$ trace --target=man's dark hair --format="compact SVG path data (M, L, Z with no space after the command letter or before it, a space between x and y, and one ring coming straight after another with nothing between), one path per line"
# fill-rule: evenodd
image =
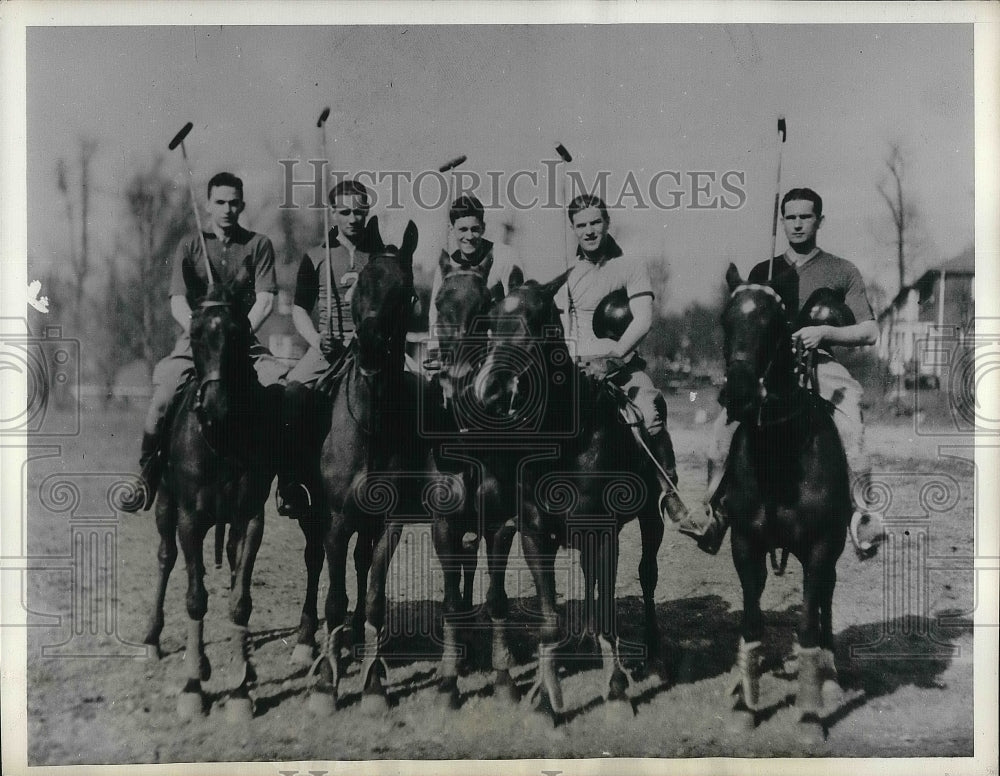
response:
M605 222L609 222L610 220L606 203L599 197L593 194L581 194L574 198L568 205L568 217L571 223L575 215L584 209L593 208L599 209Z
M332 207L335 199L340 196L359 196L364 202L367 207L370 202L368 189L361 183L352 179L345 179L338 182L329 193L329 202Z
M210 200L213 188L218 187L231 187L237 190L241 198L243 197L243 181L235 175L229 172L219 172L212 177L208 183L206 194Z
M449 218L452 225L460 218L471 217L477 218L482 223L484 223L484 207L480 200L473 196L469 195L464 195L457 198L452 204L449 210Z
M782 199L781 204L781 213L783 217L785 213L785 204L790 201L800 200L812 202L814 206L813 211L817 218L822 217L823 203L822 198L813 190L809 188L793 188L786 193Z

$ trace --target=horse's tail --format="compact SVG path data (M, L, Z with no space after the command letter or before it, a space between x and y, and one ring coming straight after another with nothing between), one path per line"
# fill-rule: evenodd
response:
M781 548L781 558L780 563L778 562L775 549L771 547L770 552L770 557L772 569L776 576L783 576L786 570L789 552L787 548Z
M215 543L214 550L215 568L218 569L222 568L225 539L225 533L226 523L224 518L219 518L216 523L215 530Z

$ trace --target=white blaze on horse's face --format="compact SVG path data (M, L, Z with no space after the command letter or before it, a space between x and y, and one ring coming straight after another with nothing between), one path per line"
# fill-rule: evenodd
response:
M752 313L757 309L757 305L754 299L748 297L743 302L740 309L743 314L748 315Z

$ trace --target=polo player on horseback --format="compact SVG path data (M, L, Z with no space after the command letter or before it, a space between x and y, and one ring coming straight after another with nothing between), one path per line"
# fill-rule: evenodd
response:
M453 253L443 248L433 277L428 315L428 327L432 340L436 338L438 311L435 303L445 275L454 270L474 271L481 274L488 287L499 299L507 293L513 280L515 285L523 281L523 272L513 251L507 246L494 243L484 237L485 228L484 207L479 199L470 195L463 195L454 200L449 209L449 219L458 247ZM431 370L441 367L434 349L425 366Z
M881 516L865 502L870 480L870 461L864 448L864 430L860 403L863 388L836 359L831 347L862 347L874 344L879 334L861 274L853 263L828 253L817 246L817 233L823 221L822 197L808 187L788 190L781 202L782 221L789 246L784 254L756 265L748 276L748 283L769 284L781 295L790 321L794 323L809 312L799 308L819 289L828 288L843 295L844 303L853 315L854 322L847 325L801 325L793 335L802 353L814 350L819 394L834 406L833 418L840 435L852 474L852 495L855 505L850 527L850 534L860 557L873 555L884 536ZM711 554L717 552L727 528L725 509L718 498L732 439L739 423L729 421L724 408L715 421L708 452L709 485L706 512L695 519L693 529L681 528L682 532L696 539L700 548Z
M659 502L661 517L686 525L689 514L678 493L675 455L666 423L666 401L645 371L645 364L635 349L651 327L654 294L647 269L643 262L625 255L608 230L610 221L606 204L598 196L583 194L573 199L568 205L568 216L578 242L576 259L555 299L562 312L565 336L581 367L589 374L609 381L620 388L624 404L623 414L633 427L633 432L655 465L662 492ZM631 321L617 339L611 339L605 331L595 331L595 313L608 295L620 291L625 291Z
M370 204L369 192L362 183L349 179L340 181L329 191L329 206L332 210L332 227L324 242L308 250L299 263L292 315L295 328L309 345L309 349L287 375L286 382L298 382L311 387L343 353L356 333L348 297L361 269L372 253L381 248L381 240L366 227Z
M237 221L245 206L242 180L230 172L220 172L211 178L207 187L208 231L182 240L175 255L170 287L170 307L172 315L182 329L172 352L156 365L153 375L154 391L145 421L140 457L141 483L133 498L124 498L119 508L130 513L149 509L154 501L161 472L161 452L167 411L178 389L195 371L190 339L191 311L204 297L212 283L233 285L245 298L251 328L255 333L270 314L277 285L274 266L274 249L268 237L243 228ZM259 380L263 386L277 383L284 369L255 338L250 353ZM202 245L208 254L206 263ZM207 276L210 264L212 277Z

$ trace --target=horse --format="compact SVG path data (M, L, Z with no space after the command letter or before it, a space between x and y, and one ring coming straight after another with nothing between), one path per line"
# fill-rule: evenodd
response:
M437 335L441 357L440 372L434 376L432 394L438 410L426 424L436 432L435 458L438 468L462 476L468 503L461 514L436 513L433 528L436 551L443 567L444 595L443 659L438 682L439 695L451 709L458 706L456 656L459 650L458 628L471 607L470 582L466 579L465 596L461 596L457 547L485 539L489 580L483 608L492 632L491 659L494 697L513 704L520 700L520 693L511 676L513 660L507 638L509 600L504 586L507 562L516 532L516 469L522 457L518 451L496 447L497 433L470 398L475 371L485 359L491 310L503 295L502 285L488 289L484 273L473 269L455 269L448 263L441 264L442 284L435 300L438 313Z
M156 526L161 539L158 554L159 572L154 607L144 642L158 650L164 621L163 606L168 578L177 558L178 538L188 571L187 612L189 617L185 658L186 682L177 700L178 715L188 719L206 712L201 682L209 679L212 669L204 650L203 628L209 598L204 583L203 542L210 528L228 521L231 526L226 549L231 572L230 617L235 631L232 640L234 669L225 711L232 721L244 721L253 715L249 691L257 676L250 659L251 576L264 529L264 507L277 466L269 444L276 430L272 423L280 403L281 386L261 387L249 358L252 335L242 295L224 284L214 284L193 312L190 329L195 375L182 387L174 409L156 508Z
M731 444L727 474L722 486L732 532L732 556L743 589L743 609L733 709L736 723L752 728L758 724L761 711L759 685L761 667L763 623L760 601L767 575L765 556L776 548L796 556L803 568L803 610L798 626L798 691L796 702L803 739L814 740L823 734L821 719L824 703L824 682L835 683L836 673L833 659L832 602L836 579L836 564L844 548L852 509L846 456L832 417L832 406L803 385L783 301L769 285L745 284L732 264L725 277L731 293L722 316L726 370L724 401L730 419L741 422Z
M555 555L560 546L579 549L585 585L584 608L588 631L596 636L606 675L605 701L613 708L627 705L629 680L622 664L617 631L615 589L621 527L638 516L642 540L642 555L639 570L644 606L646 656L651 665L659 662L659 637L654 598L658 574L656 555L665 532L658 505L660 489L653 465L639 448L628 424L623 421L621 390L608 379L593 378L578 370L569 353L554 296L567 277L565 273L545 284L529 281L512 287L493 312L490 347L472 385L479 410L507 428L498 435L505 440L524 435L522 458L517 470L518 510L523 553L533 577L541 611L538 675L528 697L539 710L553 714L557 721L564 712L561 688L555 664L555 649L562 640L556 614Z
M342 368L343 373L323 422L327 430L318 461L319 504L315 511L330 518L319 523L329 569L330 587L325 606L327 632L323 646L309 672L317 677L308 701L316 714L335 710L344 666L342 651L348 644L345 623L348 601L345 582L347 549L351 536L357 533L358 602L352 624L352 641L364 640L364 658L362 666L363 708L374 711L387 706L384 682L388 670L381 656L386 614L385 590L388 567L406 522L432 520L428 512L453 510L465 503L460 481L436 471L430 447L420 432L419 410L427 404L422 378L404 371L405 336L414 297L412 261L418 234L412 222L407 226L401 248L390 246L372 255L361 271L352 293L351 306L357 334ZM460 564L475 570L475 550L462 552Z

